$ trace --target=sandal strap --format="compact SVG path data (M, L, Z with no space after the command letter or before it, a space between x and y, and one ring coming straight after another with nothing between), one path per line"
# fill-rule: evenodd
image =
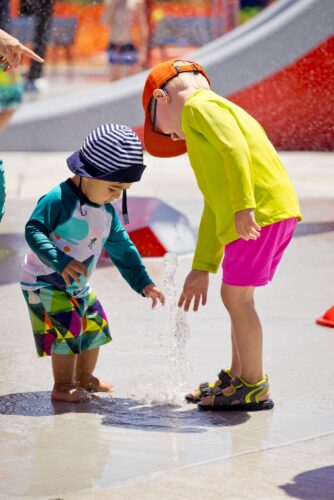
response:
M218 378L223 384L226 383L230 383L230 382L233 377L230 373L230 370L226 370L222 369L218 374Z
M212 389L210 387L208 382L205 382L200 384L198 389L200 394L199 397L204 397L208 396L211 392Z
M232 377L229 370L225 370L223 369L218 373L218 378L220 381L219 385L216 386L216 388L213 388L213 384L211 384L208 382L204 382L199 385L198 390L197 388L198 394L195 396L198 398L202 398L206 397L211 394L214 389L219 389L219 391L229 386L230 386Z
M221 389L229 386L233 377L230 375L230 371L222 369L219 373L218 376L219 381L220 379L220 383L218 387L221 391ZM212 393L213 389L213 385L208 382L204 382L199 385L198 389L199 393L199 397L205 397Z
M231 385L234 391L229 395L225 395L222 390L218 388L212 391L212 395L211 406L231 405L232 402L236 401L240 401L240 404L259 403L259 399L261 395L269 391L269 385L268 378L267 375L264 379L255 384L249 384L243 380L235 376L231 381Z

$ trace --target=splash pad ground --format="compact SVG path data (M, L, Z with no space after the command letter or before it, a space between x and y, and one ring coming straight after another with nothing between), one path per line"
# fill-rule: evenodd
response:
M7 214L0 228L0 295L1 299L0 348L0 436L2 453L0 499L21 499L101 500L211 499L332 498L334 470L334 395L332 387L334 338L332 329L315 326L315 318L333 303L334 235L334 155L325 153L281 153L300 197L304 221L285 256L272 285L257 292L258 306L264 325L266 370L270 374L275 410L256 414L204 414L176 398L168 403L163 390L168 385L160 361L169 331L167 309L151 312L149 303L131 291L113 267L100 267L91 281L109 316L114 341L102 350L97 373L115 384L114 398L102 397L84 405L51 404L49 394L52 379L49 359L36 360L27 312L17 282L20 264L24 250L23 228L37 198L69 174L64 162L67 153L3 153L7 174L8 195ZM187 314L190 335L186 344L186 355L190 363L187 383L190 389L203 380L214 380L217 372L229 361L229 323L219 299L220 275L212 276L208 305L198 313ZM202 202L186 157L162 161L147 157L146 161L149 166L141 184L131 190L134 195L157 196L184 212L196 230L199 220ZM180 290L191 263L191 256L179 259L175 277L176 289ZM148 260L147 267L158 284L163 285L165 269L162 261Z

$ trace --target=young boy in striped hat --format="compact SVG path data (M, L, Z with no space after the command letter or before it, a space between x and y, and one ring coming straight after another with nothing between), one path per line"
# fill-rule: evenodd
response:
M101 346L111 341L108 322L103 308L87 281L94 270L103 246L124 278L135 291L152 300L152 308L160 301L164 305L165 297L156 287L148 275L137 250L124 229L112 204L123 193L123 220L128 223L126 192L132 183L140 180L144 170L142 145L134 132L124 125L106 124L98 127L89 134L79 151L74 152L66 161L74 176L57 186L40 199L26 226L25 234L29 249L24 260L21 286L29 311L38 356L51 356L54 378L52 399L70 402L78 402L90 399L90 392L112 392L112 385L102 381L93 375Z

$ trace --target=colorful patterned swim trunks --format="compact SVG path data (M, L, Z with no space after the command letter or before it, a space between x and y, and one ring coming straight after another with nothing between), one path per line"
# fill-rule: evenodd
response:
M72 297L65 292L51 287L45 287L35 291L22 290L28 306L38 356L41 357L56 354L68 355L79 354L83 351L94 349L111 341L111 337L107 318L103 309L94 292L84 297Z

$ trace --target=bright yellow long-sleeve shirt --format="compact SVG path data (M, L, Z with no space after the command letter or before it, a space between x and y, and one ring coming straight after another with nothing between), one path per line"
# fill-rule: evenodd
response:
M256 221L262 227L288 218L297 217L301 220L299 204L293 185L277 153L260 124L243 109L210 90L197 90L188 97L183 108L182 117L182 127L185 134L189 158L197 180L198 185L204 197L204 206L192 269L206 270L213 273L217 271L224 253L224 246L239 238L234 225L234 212L254 207Z

